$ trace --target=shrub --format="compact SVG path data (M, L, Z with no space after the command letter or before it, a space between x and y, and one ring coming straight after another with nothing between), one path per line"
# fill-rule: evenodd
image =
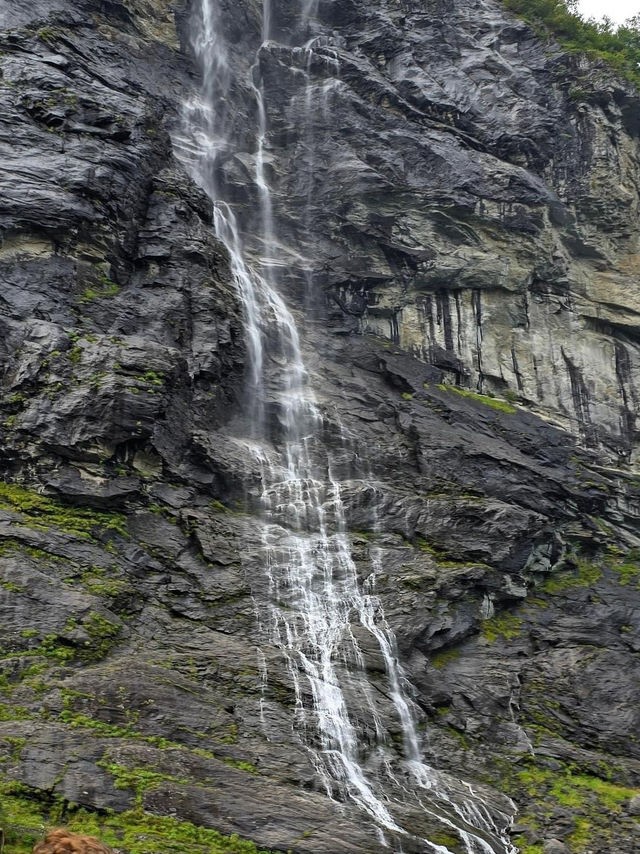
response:
M576 4L570 0L502 0L504 7L529 23L541 34L553 36L567 51L584 53L592 58L603 60L623 77L640 87L640 16L636 16L617 28L607 19L602 22L583 19L575 10ZM580 96L575 88L569 96L574 99Z

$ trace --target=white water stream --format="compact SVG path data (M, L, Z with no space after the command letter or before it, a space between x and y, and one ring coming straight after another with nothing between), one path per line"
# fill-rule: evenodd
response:
M192 27L192 47L202 70L202 90L186 105L183 132L175 141L178 153L214 203L216 234L228 249L233 274L244 309L249 361L247 398L252 429L250 437L263 483L261 531L269 600L260 616L268 641L282 652L296 693L296 723L301 733L313 733L307 740L319 775L330 797L354 803L375 821L381 839L399 854L403 837L410 837L388 792L396 792L458 834L466 854L511 854L514 850L502 836L489 811L474 793L452 792L443 775L423 763L419 738L392 636L373 585L361 588L346 528L340 482L333 476L331 455L322 443L323 417L310 386L295 318L278 291L276 270L281 262L267 164L267 94L260 72L260 50L269 50L272 23L270 0L264 0L262 43L244 80L234 79L234 67L249 67L232 61L224 36L218 0L201 0ZM257 122L253 134L253 185L259 204L259 223L248 249L245 231L220 175L236 144L234 94L250 93ZM388 748L389 738L373 696L358 635L367 633L385 663L388 695L402 732L405 757L400 764ZM309 168L313 168L312 140L314 111L328 111L327 86L311 79L316 37L306 40L290 53L300 61L306 79L304 97L306 120L302 130L310 149ZM373 724L375 744L365 763L357 714L352 711L355 697ZM317 10L317 0L300 0L300 32L305 34ZM279 421L279 437L275 445L267 433L266 398ZM338 54L323 47L322 61L338 75ZM446 847L423 838L420 850L447 853ZM371 579L375 578L382 555L374 552ZM394 764L401 769L401 780L393 769Z

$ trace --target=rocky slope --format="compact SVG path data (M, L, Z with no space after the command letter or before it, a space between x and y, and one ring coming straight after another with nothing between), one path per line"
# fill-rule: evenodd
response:
M607 72L543 43L493 2L325 1L305 26L317 45L311 53L290 46L301 43L299 10L286 2L273 3L274 39L259 52L269 129L266 144L279 243L287 258L282 286L303 330L329 447L334 447L355 558L365 578L378 557L377 588L411 682L428 762L472 783L498 806L507 793L517 804L513 839L528 854L639 852L637 790L640 785L640 580L635 412L638 392L638 98ZM1 668L0 746L6 807L26 840L44 817L99 822L123 852L253 850L191 829L186 822L249 839L260 847L303 854L383 851L368 818L326 797L294 721L295 699L286 664L262 636L256 611L267 592L255 519L260 487L256 464L235 440L245 422L243 316L225 252L213 234L211 205L174 155L184 99L199 83L186 32L192 8L162 1L21 2L1 4L0 214L2 482L0 486ZM252 234L255 105L248 84L237 91L236 150L223 172ZM245 81L260 41L261 7L244 0L221 7L239 78ZM455 835L407 807L408 821L454 852L463 850ZM402 752L400 723L380 693L392 748ZM382 663L362 638L372 686L382 687Z

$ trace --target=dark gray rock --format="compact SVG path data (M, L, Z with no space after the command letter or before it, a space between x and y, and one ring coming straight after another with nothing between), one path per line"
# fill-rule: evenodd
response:
M638 96L609 73L547 45L493 2L321 2L304 38L319 37L312 55L291 49L303 35L293 6L274 1L274 37L258 57L268 107L267 164L278 236L288 254L278 282L298 316L335 476L340 479L353 555L363 582L373 580L412 689L412 703L429 763L448 772L454 793L468 779L496 816L520 809L517 844L556 844L588 822L593 852L636 854L640 753L632 735L640 727L638 520L640 497L636 470L637 340ZM0 490L0 684L4 693L0 741L3 777L90 808L125 810L137 797L121 776L140 768L156 776L140 796L145 809L248 837L263 847L309 854L382 851L375 827L360 811L327 798L313 758L295 726L297 702L310 705L309 688L296 697L286 660L267 640L260 616L269 595L256 515L262 488L255 458L237 438L247 434L243 391L246 354L241 307L225 252L213 234L211 205L174 156L182 104L197 75L185 43L189 9L159 3L42 0L12 3L1 34L0 413L2 482L15 490ZM241 85L233 95L236 151L223 165L225 193L237 204L250 251L257 251L258 205L251 176L256 154L254 93ZM260 4L243 0L222 10L235 71L246 76L259 42ZM379 648L355 625L378 714L390 735L387 756L400 760L402 731L387 691ZM376 773L375 720L352 685L344 692L362 730L362 762ZM419 837L436 831L419 804L404 803L403 819ZM278 444L278 413L270 410L269 428Z

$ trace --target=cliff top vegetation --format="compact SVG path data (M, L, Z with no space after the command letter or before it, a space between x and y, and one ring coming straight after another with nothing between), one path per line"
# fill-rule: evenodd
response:
M577 11L577 4L572 0L503 0L505 7L529 23L539 32L554 36L565 49L572 52L583 52L595 59L603 60L613 67L618 74L640 88L640 15L635 16L622 25L617 27L607 18L600 22L591 19L586 21Z

